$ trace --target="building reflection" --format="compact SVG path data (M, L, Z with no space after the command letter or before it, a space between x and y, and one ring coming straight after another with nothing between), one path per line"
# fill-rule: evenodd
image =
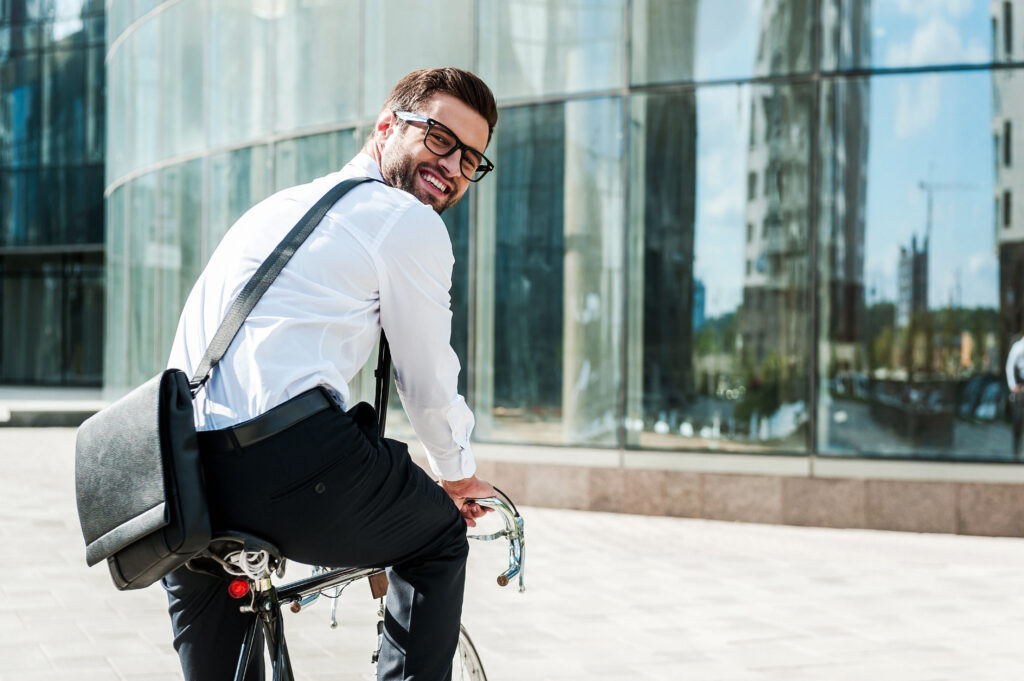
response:
M1014 70L993 70L992 75L992 130L995 156L994 211L999 263L1000 356L1005 357L1012 342L1024 332L1024 207L1020 195L1014 202L1014 190L1024 186L1024 154L1015 153L1021 146L1017 139L1024 130L1024 79ZM1024 17L1024 0L1001 1L990 2L993 34L993 62L1011 62L1024 51L1017 26Z
M806 386L810 348L808 245L810 189L811 136L802 133L811 126L813 90L802 86L752 88L747 162L746 236L742 301L739 316L739 372L745 391L736 408L737 430L756 440L782 440L795 437L806 420ZM794 46L791 36L804 34L811 18L805 2L766 2L761 18L755 75L795 69L803 56ZM864 150L849 149L846 157L857 159ZM856 136L840 143L858 145L861 140ZM841 182L846 167L835 169ZM844 202L852 208L859 204Z
M647 427L665 431L677 429L682 422L685 407L692 402L695 387L693 366L689 360L693 354L694 322L698 314L703 318L703 288L698 289L694 277L694 242L696 229L697 163L697 138L701 133L696 97L689 92L646 98L637 119L645 135L639 172L646 182L642 208L643 261L643 361L635 368L642 371L643 410ZM672 55L675 67L684 74L694 72L698 3L677 3L663 7L663 14L651 15L635 30L640 30L639 38L649 44L656 44L668 27L675 27L677 46ZM665 56L659 53L647 52L644 56L653 63L643 65L645 71L658 69L657 61ZM671 313L666 314L666 294L671 299Z
M494 86L502 110L492 145L498 168L448 220L456 250L453 342L465 366L465 396L476 412L478 440L578 446L1001 460L1010 440L1000 412L1002 354L1024 322L1024 232L1018 156L1024 50L1011 22L1022 2L920 4L845 0L645 0L458 2L457 22L408 0L383 5L278 3L272 15L206 0L156 3L157 13L130 2L110 2L113 41L107 59L117 138L110 143L106 382L113 394L151 375L195 272L232 219L272 189L333 170L359 145L389 76L435 62L472 67ZM308 26L347 37L367 68L332 92L316 86L323 41L303 41ZM406 46L386 53L376 36L395 21L409 34ZM259 74L284 89L235 87L225 74ZM244 37L244 49L225 48L224 35ZM939 184L972 183L969 192L939 190ZM299 36L271 45L260 35ZM182 268L164 267L177 249ZM446 29L455 39L425 41ZM934 202L933 229L924 208Z

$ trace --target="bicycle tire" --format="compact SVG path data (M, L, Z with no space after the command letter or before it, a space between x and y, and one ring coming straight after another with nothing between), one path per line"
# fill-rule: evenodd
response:
M460 625L458 645L453 662L452 675L452 681L486 681L486 676L477 650L464 626Z

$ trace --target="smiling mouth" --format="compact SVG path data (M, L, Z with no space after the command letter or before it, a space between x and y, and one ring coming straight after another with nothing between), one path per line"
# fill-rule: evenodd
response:
M440 179L436 174L426 170L421 170L419 174L426 184L437 192L442 195L448 195L451 191L451 187Z

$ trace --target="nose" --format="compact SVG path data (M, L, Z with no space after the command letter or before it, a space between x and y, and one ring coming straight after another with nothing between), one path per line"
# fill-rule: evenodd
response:
M438 159L438 163L444 171L447 177L454 177L461 173L460 167L461 151L456 149L453 153Z

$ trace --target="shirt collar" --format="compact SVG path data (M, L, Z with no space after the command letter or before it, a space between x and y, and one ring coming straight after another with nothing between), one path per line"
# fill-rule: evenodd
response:
M347 165L360 170L359 175L369 177L372 179L383 181L383 177L379 168L375 160L369 155L363 152L359 152Z

